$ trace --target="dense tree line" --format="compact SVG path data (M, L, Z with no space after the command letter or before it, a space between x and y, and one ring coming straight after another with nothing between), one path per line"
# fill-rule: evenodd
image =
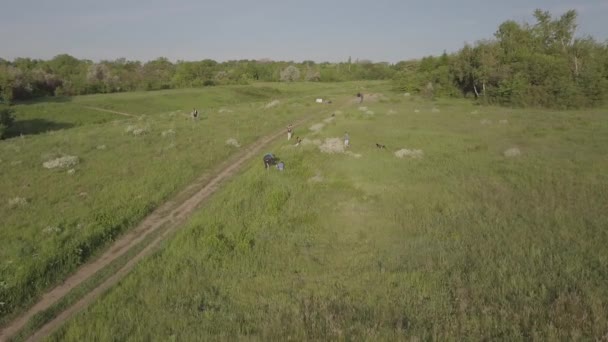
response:
M394 74L394 68L387 63L374 63L367 61L361 61L337 63L316 63L312 61L306 61L299 63L262 60L249 60L229 61L220 63L213 60L171 62L164 57L144 63L122 59L95 63L89 60L82 60L63 53L48 61L25 58L18 58L10 62L0 58L0 97L6 102L24 100L44 96L78 95L96 93L105 93L140 90L151 90L231 84L246 84L252 81L336 81L390 79Z
M567 108L598 105L606 100L608 93L608 45L599 43L590 37L575 37L577 13L572 9L555 20L548 12L537 10L534 12L535 24L522 24L512 21L507 21L500 25L494 39L477 42L474 46L466 45L458 52L450 55L444 53L441 57L428 57L418 61L401 62L396 65L398 71L395 76L395 86L402 91L417 92L429 96L443 95L473 97L485 102L517 106L535 106Z
M608 92L608 45L596 42L592 37L575 37L577 12L571 10L554 20L548 12L536 10L534 14L536 22L532 24L507 21L500 25L493 38L465 46L456 53L391 64L366 61L350 61L336 63L305 61L299 63L264 60L245 60L218 62L212 60L172 62L165 58L159 58L145 63L120 59L95 63L89 60L83 60L64 54L47 61L19 57L11 62L0 58L0 100L7 103L44 96L75 95L232 84L246 84L253 81L290 81L332 82L341 81L393 79L397 90L420 93L426 96L442 96L471 97L487 103L518 106L571 107L593 106L605 102Z

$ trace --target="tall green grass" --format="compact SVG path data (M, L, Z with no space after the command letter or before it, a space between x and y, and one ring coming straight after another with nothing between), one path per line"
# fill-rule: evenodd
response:
M321 87L306 85L288 88L282 85L262 85L212 88L125 94L85 96L67 99L63 102L31 103L16 106L17 122L59 122L71 124L69 129L54 130L49 126L38 127L34 134L0 141L0 239L3 245L0 251L0 323L5 322L44 291L63 279L158 206L202 174L209 172L239 150L225 143L228 138L236 138L243 147L299 118L313 114L320 108L310 109L311 98L319 91L339 95L353 91L355 85L328 85ZM64 155L75 155L81 160L70 175L66 169L48 170L41 165L45 162ZM90 110L86 106L106 108L137 114L134 118ZM200 120L193 121L188 114L192 107L197 107L202 114ZM266 110L265 105L273 99L281 99L278 106ZM146 133L135 136L132 129L144 129Z
M455 101L426 102L393 94L378 102L365 104L375 115L366 114L355 104L345 109L320 132L306 135L310 140L341 136L348 130L354 152L362 155L358 158L343 154L322 154L313 144L296 148L280 142L273 150L286 164L286 172L264 171L260 161L253 161L246 172L224 187L161 251L138 266L123 282L49 338L53 341L110 340L198 340L222 339L299 340L305 339L436 340L587 340L604 338L608 332L608 231L608 179L607 170L608 120L603 111L556 112L482 107ZM422 149L424 157L397 159L393 152L402 148ZM516 146L522 155L507 158L502 152ZM386 144L387 150L376 149L375 143Z

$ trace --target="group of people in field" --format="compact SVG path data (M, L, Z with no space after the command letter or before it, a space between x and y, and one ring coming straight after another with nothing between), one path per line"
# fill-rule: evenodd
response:
M266 153L263 158L265 169L269 169L271 166L276 165L276 168L280 171L284 171L285 165L283 161L281 161L271 153ZM287 140L289 141L292 139L294 131L293 124L289 124L287 127ZM350 145L350 135L346 131L343 138L344 145L347 149ZM199 118L199 113L197 109L193 108L192 112L190 113L191 117L195 120ZM359 98L359 104L363 101L363 93L357 93L357 98ZM295 147L299 146L302 142L299 136L296 139Z
M285 166L284 162L279 160L271 153L266 153L263 158L265 169L269 169L272 165L276 165L277 169L284 172ZM287 127L287 140L290 141L293 136L293 130L294 132L293 124L289 124ZM343 139L345 148L346 147L347 149L350 145L350 137L348 133L349 132L345 132ZM296 138L296 142L295 146L298 147L302 142L299 136Z

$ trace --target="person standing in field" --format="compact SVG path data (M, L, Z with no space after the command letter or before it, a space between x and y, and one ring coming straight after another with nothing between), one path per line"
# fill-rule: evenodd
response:
M289 124L287 128L287 139L290 140L292 136L293 130L292 124Z
M350 139L348 132L345 132L344 139L344 143L345 147L349 147Z
M361 92L357 93L357 97L359 97L359 103L362 103L363 101L364 96L363 93L359 93Z

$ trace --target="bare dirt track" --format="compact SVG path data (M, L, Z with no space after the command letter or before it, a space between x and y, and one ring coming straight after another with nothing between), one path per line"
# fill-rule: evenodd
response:
M46 293L27 311L6 325L0 332L0 341L5 341L20 331L33 316L48 309L75 288L138 245L154 232L161 232L153 240L110 277L104 280L96 287L44 325L29 337L28 341L37 341L47 336L73 315L87 306L131 271L139 261L152 252L169 235L180 228L202 202L209 198L219 187L222 182L236 174L247 161L256 156L272 141L284 135L286 131L282 130L261 138L218 167L214 172L204 174L196 180L173 199L157 208L138 225L115 241L101 256L79 268L76 272L62 283ZM295 122L296 126L302 124L306 119Z

